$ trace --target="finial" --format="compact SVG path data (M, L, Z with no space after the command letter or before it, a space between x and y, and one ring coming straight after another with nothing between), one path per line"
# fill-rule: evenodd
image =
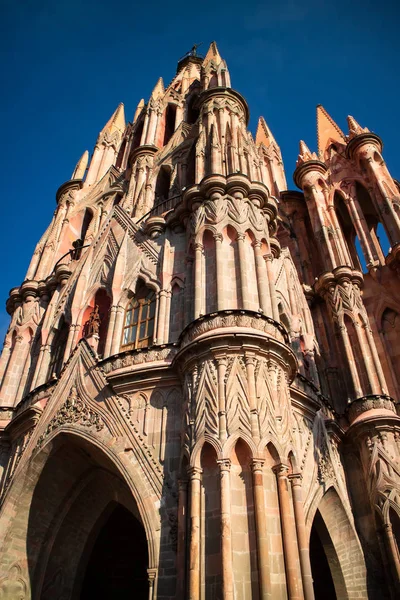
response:
M347 120L349 131L349 138L356 137L354 136L370 131L366 128L362 128L358 123L353 117L349 115L347 118Z
M89 155L88 151L86 150L81 157L78 162L74 170L72 175L71 180L79 179L83 179L83 178L85 174L88 163Z

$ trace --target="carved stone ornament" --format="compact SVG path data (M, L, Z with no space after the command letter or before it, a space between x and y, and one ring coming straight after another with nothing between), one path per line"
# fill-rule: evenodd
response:
M393 399L388 396L382 395L373 395L360 398L354 401L349 405L348 410L349 417L351 422L355 420L361 414L370 410L387 410L393 412L396 416L396 410Z
M44 432L39 438L37 443L37 447L40 448L48 436L56 429L66 424L76 423L86 427L94 427L98 432L104 428L104 423L99 415L85 404L79 397L75 386L73 386L67 399L49 423Z

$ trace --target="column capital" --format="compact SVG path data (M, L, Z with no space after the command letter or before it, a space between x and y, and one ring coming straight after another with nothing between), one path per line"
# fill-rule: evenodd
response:
M262 247L262 243L261 240L259 240L255 239L252 243L253 248L257 248L257 249Z
M250 355L246 353L245 356L245 362L246 366L255 366L256 362L256 358L255 356L250 354Z
M303 477L301 473L295 473L288 475L288 478L291 482L292 486L301 486Z
M187 488L188 483L188 479L184 477L182 477L178 479L178 486L179 490L186 490Z
M221 233L215 233L213 236L215 241L218 242L222 243L223 239L223 237Z
M203 471L201 468L193 466L190 466L187 468L187 472L189 477L191 481L196 480L200 480Z
M253 473L260 472L262 472L265 462L265 459L257 458L256 458L252 460L251 466Z
M244 241L245 239L245 234L240 232L238 232L237 235L237 240L240 241Z
M282 463L279 464L274 466L272 470L273 470L278 478L287 478L288 476L289 470L289 466Z
M199 250L202 252L204 249L204 245L200 242L195 242L194 247L196 251Z
M231 460L227 458L222 458L224 459L218 459L217 462L219 464L221 472L230 471L231 465Z

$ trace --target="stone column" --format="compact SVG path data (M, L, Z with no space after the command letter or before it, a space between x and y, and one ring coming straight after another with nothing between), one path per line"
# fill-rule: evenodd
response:
M266 265L269 285L272 313L272 317L275 321L280 322L280 318L276 293L274 277L273 268L272 266L273 256L272 254L268 254L264 256Z
M149 591L148 600L155 600L156 598L156 585L157 569L155 568L148 568L147 571L148 575L149 587Z
M250 412L250 420L252 436L255 440L259 440L260 438L257 406L256 405L255 373L255 357L250 355L246 354L245 359L246 369L248 388L248 392Z
M166 308L164 322L164 329L163 342L168 344L169 336L170 314L171 310L171 300L172 292L167 290L166 295Z
M226 410L225 383L225 377L227 365L227 357L218 357L217 360L218 384L218 406L219 428L219 436L221 441L226 440L227 437Z
M190 494L191 498L190 507L190 538L189 561L189 600L200 600L200 531L201 509L201 479L202 469L195 467L189 467L188 472L190 480Z
M218 233L214 235L216 254L216 264L217 286L217 309L222 311L225 307L224 290L224 264L222 252L222 246L223 238L222 234Z
M113 337L116 317L117 309L117 305L113 305L110 309L110 319L109 319L107 335L106 340L104 352L104 358L110 356L111 352L112 341Z
M185 294L185 315L184 326L191 322L193 318L193 309L194 311L193 302L194 295L193 280L193 257L188 256L186 260L186 275L184 292Z
M124 324L124 316L125 312L122 306L117 306L116 311L115 322L111 347L110 355L113 355L119 353L122 342L122 335Z
M292 495L293 503L298 546L303 585L304 595L305 600L314 600L314 595L313 582L310 559L308 537L307 539L301 484L302 476L299 472L289 476L292 488Z
M272 309L271 300L269 294L267 273L266 266L264 260L262 256L261 245L261 241L257 240L253 241L257 279L258 290L260 306L266 316L272 317Z
M396 587L397 590L400 591L400 565L399 554L396 541L393 535L392 527L391 523L388 522L383 524L383 529L385 537L387 547L387 551L389 558L392 572Z
M164 325L166 316L167 296L167 291L162 289L159 293L158 312L157 328L156 332L157 342L161 345L164 341Z
M186 541L187 505L187 491L188 483L186 479L180 479L178 483L179 487L178 500L178 529L177 552L177 575L178 583L177 588L179 600L184 600L186 595L186 571L185 566L186 560Z
M232 542L231 519L231 502L230 479L230 471L231 461L228 459L217 460L220 466L221 484L221 543L222 565L223 597L224 600L234 600L234 584L232 558Z
M246 240L246 236L242 233L238 233L237 235L239 255L240 279L241 291L242 303L244 309L250 309L249 288L247 276L247 267L246 246L245 248Z
M204 246L200 243L195 243L195 265L194 298L194 318L197 319L203 312L203 284L202 279Z
M64 363L67 361L70 356L72 352L74 347L73 345L76 333L80 329L80 325L78 324L70 324L67 341L63 359Z
M269 566L269 561L267 539L267 523L264 498L263 471L264 460L254 459L252 463L253 481L255 518L256 524L257 550L259 578L260 592L260 600L272 599Z
M339 326L339 327L343 342L347 360L349 367L353 385L355 392L355 397L360 397L364 394L361 385L361 384L356 366L355 361L350 342L346 326L344 324Z
M281 464L274 468L277 478L278 493L281 523L285 564L287 585L288 597L289 600L302 600L304 599L299 568L299 558L296 537L296 532L292 517L291 502L289 491L288 473L289 469L287 465Z
M32 382L32 389L34 389L44 381L44 376L43 378L42 373L45 369L47 370L50 358L50 354L51 346L47 344L43 344L40 349L39 357L37 362L34 376Z

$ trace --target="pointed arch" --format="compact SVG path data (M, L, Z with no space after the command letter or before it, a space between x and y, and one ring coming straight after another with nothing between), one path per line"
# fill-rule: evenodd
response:
M171 168L167 165L162 165L159 171L156 182L155 191L155 205L159 204L168 198L170 190L171 182Z
M127 454L115 452L102 432L64 428L63 432L55 432L47 438L43 447L25 460L22 468L12 482L5 500L5 507L9 506L8 515L3 521L5 535L0 542L2 555L21 557L21 547L26 549L26 572L23 577L32 585L32 596L50 600L76 585L80 586L82 582L82 567L85 567L87 544L99 517L112 500L128 509L144 529L143 541L147 539L143 551L148 553L147 567L157 569L159 562L159 543L157 531L160 527L160 518L142 472ZM14 502L23 497L24 501Z
M322 496L318 504L313 504L313 512L308 514L307 522L311 536L314 525L314 537L318 536L320 544L316 547L322 547L325 554L337 598L349 599L354 598L357 589L362 597L367 597L366 567L362 551L354 526L349 517L335 488L331 486ZM311 563L315 562L311 556ZM314 568L313 574L317 573Z

